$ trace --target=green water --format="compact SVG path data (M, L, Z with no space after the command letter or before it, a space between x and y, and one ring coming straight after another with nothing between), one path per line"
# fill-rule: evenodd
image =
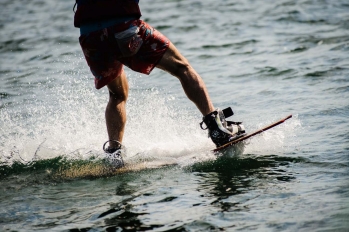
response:
M243 121L249 133L290 114L293 118L222 155L212 154L213 145L199 126L201 116L192 103L188 101L177 79L159 70L154 70L150 76L137 74L126 68L130 89L127 111L128 117L124 142L127 149L126 168L114 172L104 165L102 147L107 137L104 119L104 111L108 97L107 89L95 90L93 80L78 43L79 31L73 27L73 1L13 1L3 0L0 11L0 231L257 231L349 231L349 61L349 5L346 0L334 1L311 0L253 1L232 0L206 1L141 1L142 18L165 34L188 59L204 80L216 107L232 107L235 114L232 120Z

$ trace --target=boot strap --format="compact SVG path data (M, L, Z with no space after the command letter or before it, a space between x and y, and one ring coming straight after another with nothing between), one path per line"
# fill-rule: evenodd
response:
M222 110L223 113L225 118L227 118L234 115L234 113L232 109L230 108L232 107L228 107L228 108Z
M228 126L231 125L238 125L242 123L242 122L226 121Z
M215 118L218 113L218 111L216 110L212 112L203 117L203 121L200 124L201 129L203 130L207 130L209 126L210 122L210 119L208 118L212 117ZM207 125L206 126L206 128L203 127L203 124Z
M106 141L103 145L103 150L107 152L107 151L111 151L112 150L109 150L109 146L108 148L106 148L106 144L108 144L110 142L115 142L119 145L115 148L113 148L112 152L117 151L115 150L122 149L123 147L123 146L119 141L115 140L110 140Z
M203 130L207 130L208 128L208 122L206 122L204 121L207 121L207 117L209 117L209 115L213 115L212 114L216 116L218 113L217 109L216 111L214 111L207 115L203 117L203 121L200 124L201 129ZM233 110L232 111L231 107L229 107L224 109L223 108L222 112L225 118L227 118L234 115ZM241 123L242 122L234 123L236 122L232 122L230 123L235 124L237 125ZM206 127L205 129L203 126L203 124L205 123ZM228 120L227 122L229 123Z
M200 122L202 123L199 123L202 130L207 130L208 128L205 122L206 128L203 128L204 121Z

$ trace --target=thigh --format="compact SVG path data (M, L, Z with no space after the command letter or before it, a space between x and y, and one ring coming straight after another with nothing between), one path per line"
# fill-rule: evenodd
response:
M95 88L99 89L106 85L117 77L121 75L123 69L123 65L115 58L119 55L119 50L111 35L109 35L106 30L101 30L89 34L80 36L79 41L84 54L85 58L90 69L95 78Z
M127 66L131 69L138 72L143 73L148 75L154 69L161 59L166 52L171 43L169 39L161 33L145 22L141 20L135 20L133 24L139 28L137 35L142 41L142 45L136 54L130 57L123 57L119 59L120 62Z
M188 61L178 50L173 44L170 44L169 48L168 49L159 62L156 67L168 72L176 76L179 70L184 70L191 66L190 65Z

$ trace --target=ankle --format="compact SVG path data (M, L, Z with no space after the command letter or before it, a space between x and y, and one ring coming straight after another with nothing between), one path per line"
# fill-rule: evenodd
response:
M200 124L200 125L203 130L204 128L203 128L202 124L205 123L205 124L207 128L205 128L206 129L211 129L209 130L216 128L217 126L216 122L215 124L215 119L218 114L218 109L216 110L211 112L203 117L203 121Z
M115 140L109 140L105 142L103 146L103 150L108 153L112 153L118 150L122 149L123 146L122 145L119 141ZM107 148L106 146L109 142L109 146Z

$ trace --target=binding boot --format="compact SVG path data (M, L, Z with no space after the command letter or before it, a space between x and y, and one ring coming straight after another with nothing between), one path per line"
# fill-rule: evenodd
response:
M103 146L103 150L105 151L105 156L106 154L105 160L108 164L109 165L116 169L120 168L124 166L124 162L122 157L124 149L121 143L115 140L111 140L114 142L117 142L118 146L115 148L107 147L107 148L105 147L107 143L112 142L110 141L105 142Z
M241 122L226 121L226 119L234 114L231 108L229 107L223 110L217 109L214 111L203 117L203 122L200 123L200 127L204 130L208 129L208 136L210 137L217 147L219 147L244 135L245 133L245 129ZM203 128L203 124L204 122L207 128Z

